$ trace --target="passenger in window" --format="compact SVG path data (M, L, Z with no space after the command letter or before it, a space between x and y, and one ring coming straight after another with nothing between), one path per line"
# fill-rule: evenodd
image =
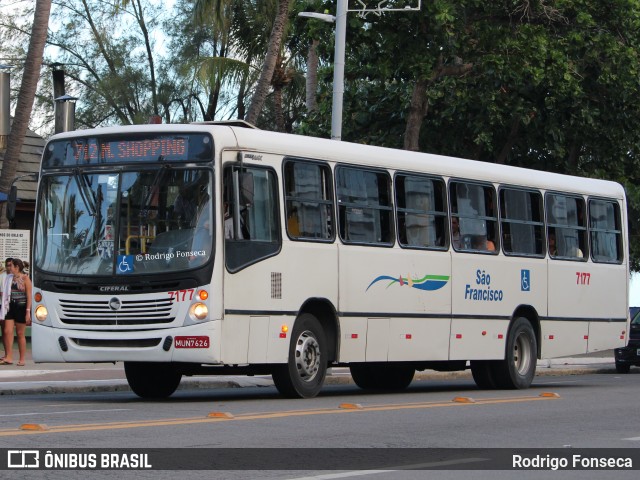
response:
M451 221L452 229L452 243L455 249L460 249L462 244L462 237L460 232L459 223L459 217L452 217Z
M581 249L577 246L574 246L570 247L568 252L568 256L577 258L581 258L585 257Z
M550 233L548 236L549 251L549 255L553 257L558 255L556 243L556 237L554 233Z
M486 250L494 252L496 251L495 243L492 240L488 239L486 241Z
M486 251L491 249L489 247L489 241L494 252L495 250L495 246L493 242L489 240L483 235L474 235L472 238L471 248L474 250Z
M299 221L298 216L298 212L296 207L292 207L289 213L287 220L287 228L289 235L295 237L299 237L300 235Z

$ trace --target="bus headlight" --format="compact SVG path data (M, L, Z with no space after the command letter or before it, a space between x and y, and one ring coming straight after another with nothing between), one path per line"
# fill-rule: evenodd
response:
M48 316L48 312L47 308L43 305L38 305L35 311L35 315L36 319L40 322L44 322Z
M196 303L191 306L189 311L190 317L194 320L201 320L205 319L208 315L208 308L205 304L201 303Z

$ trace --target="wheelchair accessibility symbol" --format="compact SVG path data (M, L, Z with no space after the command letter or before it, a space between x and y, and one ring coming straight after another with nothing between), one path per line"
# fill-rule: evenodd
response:
M134 255L119 255L117 259L117 263L116 274L132 274L134 271Z
M530 270L521 269L521 290L523 291L527 291L527 292L531 290L530 277Z

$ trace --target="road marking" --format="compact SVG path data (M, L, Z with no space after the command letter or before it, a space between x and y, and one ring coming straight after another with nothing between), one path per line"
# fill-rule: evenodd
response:
M288 480L328 480L379 474L384 473L389 473L406 470L418 470L464 464L487 461L490 459L484 458L461 458L463 459L435 462L431 462L419 464L385 467L384 469L372 470L350 471L346 472L300 477Z
M231 422L285 418L318 415L332 415L343 414L360 415L366 412L375 412L446 407L455 408L475 408L482 405L543 401L556 401L560 398L534 396L515 397L476 399L475 403L457 403L451 401L365 406L361 409L349 409L335 408L266 412L258 413L236 414L231 418L224 417L212 418L205 415L198 417L120 422L89 424L50 426L48 431L24 431L12 429L6 429L0 430L0 436L10 436L75 432L155 427L166 426L181 426L193 424L208 424L220 422ZM50 412L39 413L45 415Z
M21 417L41 415L47 415L68 414L85 413L108 412L115 412L130 411L133 409L98 409L94 410L86 410L64 411L58 411L50 412L52 411L42 412L24 412L13 414L0 414L0 417Z
M535 386L542 385L549 385L564 384L573 383L577 383L580 381L574 380L569 380L565 381L554 381L544 382L536 381Z
M622 440L633 441L640 441L640 437L634 437L630 438L625 438Z

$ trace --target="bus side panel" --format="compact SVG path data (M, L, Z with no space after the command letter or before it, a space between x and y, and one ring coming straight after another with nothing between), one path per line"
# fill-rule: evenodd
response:
M427 355L429 360L441 360L448 359L450 323L450 316L440 318L418 319L410 318L395 318L391 320L389 343L389 359L396 361L409 361L424 360Z
M339 273L340 285L340 310L343 314L341 329L343 333L340 360L344 362L355 361L371 361L446 360L448 356L448 342L451 304L450 269L450 255L446 252L346 245L341 245ZM355 343L352 333L361 338L363 323L354 321L354 317L366 321L366 349Z
M225 323L222 347L223 363L262 363L263 358L268 363L283 363L287 361L291 335L298 312L310 298L322 298L335 305L337 296L336 245L305 242L295 242L285 239L281 250L276 256L262 260L235 273L226 272L224 281Z
M589 337L588 344L588 353L626 346L625 345L625 333L627 330L627 324L620 322L600 322L592 321L589 325L589 329L588 333Z
M223 363L228 364L244 364L248 363L248 352L250 325L250 316L230 315L223 320L222 328L221 351L221 358Z
M450 341L450 360L503 359L510 320L519 306L531 306L540 316L546 313L546 263L544 259L512 257L453 252L453 316Z
M553 261L549 260L549 319L554 321L549 322L544 330L547 337L554 337L553 345L543 349L543 356L558 356L587 353L588 345L591 352L621 346L620 333L627 325L623 322L608 322L612 319L623 319L627 318L626 307L626 292L627 286L626 267L622 265L597 264L590 262ZM561 333L564 338L562 343L555 341ZM580 322L581 328L571 329L576 322ZM588 327L591 319L600 319L591 321L592 327Z
M586 353L589 329L589 322L584 321L570 320L561 321L557 320L541 321L542 339L541 358L554 358L576 354Z
M389 360L388 350L389 346L389 334L390 318L369 318L367 321L367 328L366 361L375 362L384 362Z
M361 362L365 359L367 343L367 318L342 317L340 321L340 326L341 338L339 344L340 349L339 358L339 362Z
M627 330L627 319L628 315L627 300L627 288L628 276L625 264L618 265L606 264L589 264L588 272L592 273L585 279L587 283L586 287L589 291L589 297L592 304L591 317L601 317L602 321L594 320L590 322L589 329L588 352L593 352L625 346L624 334ZM576 275L576 281L583 280Z

